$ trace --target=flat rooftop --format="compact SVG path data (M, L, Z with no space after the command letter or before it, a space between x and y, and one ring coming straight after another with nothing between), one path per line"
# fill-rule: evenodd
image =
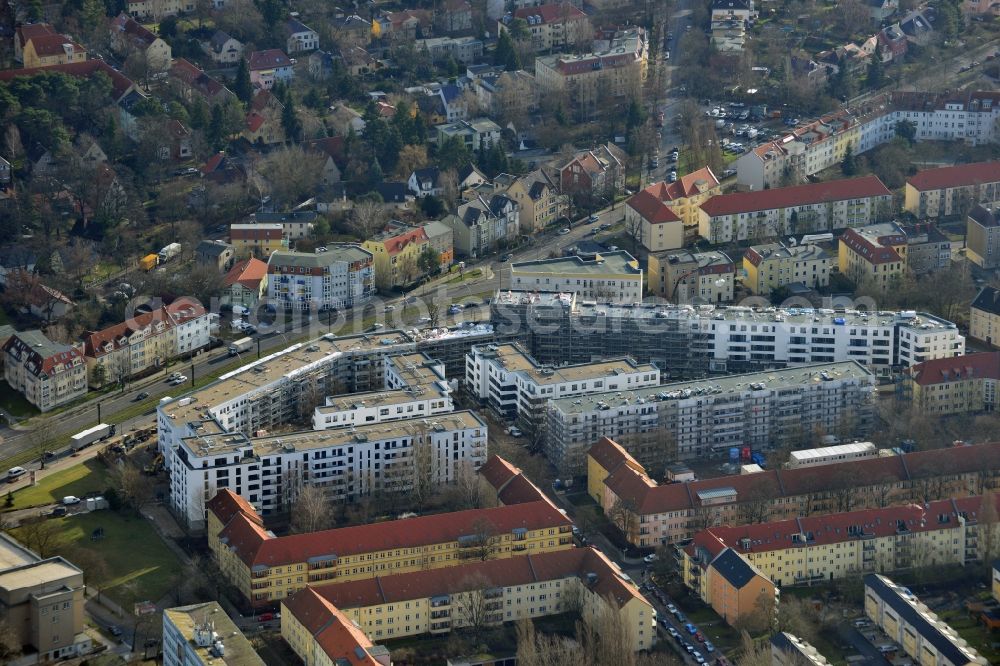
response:
M375 391L333 396L327 397L325 405L316 408L316 413L321 414L350 411L365 407L378 407L405 404L420 400L428 399L435 396L425 395L425 386L408 389ZM443 392L435 391L436 396L443 396ZM436 387L436 384L431 384L430 388Z
M318 431L306 431L252 438L236 433L213 437L200 436L185 438L181 441L197 456L213 456L223 455L251 447L256 455L267 455L284 451L305 451L359 443L367 441L381 441L438 429L448 431L475 428L486 428L486 424L472 411L460 411L447 414L361 425L350 428L333 429Z
M784 322L795 324L809 324L875 327L891 327L898 323L921 329L957 330L957 326L953 323L924 312L867 311L806 308L754 308L743 306L675 305L658 302L649 302L633 304L618 304L581 300L568 293L538 293L506 290L497 292L494 303L498 305L571 308L573 314L583 317L613 317L625 319L673 319L685 321L710 320L755 323Z
M250 642L222 609L216 601L206 603L168 609L163 612L194 649L202 664L231 666L265 666L265 662L259 657ZM209 647L199 647L194 643L196 627L211 621L215 633L224 646L224 657L215 656Z
M638 364L627 358L605 360L581 364L553 367L540 365L517 345L513 344L489 345L484 351L498 361L510 372L521 372L540 386L644 372L657 372L655 366L648 364Z
M0 572L0 590L12 591L51 585L70 577L82 574L81 570L59 557L33 563L28 563L15 568Z
M491 324L479 324L452 328L433 328L385 331L339 337L328 334L307 342L295 344L248 363L235 370L223 375L216 381L206 386L180 395L170 402L162 405L162 410L174 423L205 422L203 415L206 410L249 393L264 389L285 377L313 366L335 356L382 351L386 353L412 351L417 343L430 343L470 337L489 337L494 332ZM205 423L207 430L221 432L218 427Z
M854 361L841 362L815 364L744 374L715 377L699 380L673 383L626 391L615 391L592 394L585 396L560 398L550 401L552 405L567 414L591 412L605 406L684 399L704 395L737 394L750 390L752 385L763 385L760 391L844 379L873 380L873 375L868 369Z
M408 387L415 388L446 380L443 373L439 369L441 364L421 352L397 354L386 358L386 368L392 368L406 383Z
M533 275L587 274L592 275L632 275L639 276L641 271L635 258L625 251L599 253L595 259L584 259L576 255L565 257L524 262L511 264L511 274Z
M12 568L39 561L39 556L22 545L13 538L0 531L0 572Z

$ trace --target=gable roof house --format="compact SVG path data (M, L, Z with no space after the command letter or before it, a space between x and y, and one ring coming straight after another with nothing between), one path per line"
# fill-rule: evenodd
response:
M151 72L164 72L171 66L172 53L169 44L123 12L110 22L110 42L112 50L125 60L133 54L141 54L145 59L145 63Z
M336 136L304 141L302 145L305 150L317 153L322 157L323 161L321 183L324 187L329 187L341 181L342 172L346 165L346 161L344 153L344 136Z
M22 51L23 65L27 68L47 67L82 62L86 60L87 52L85 48L67 35L46 33L32 35L25 43Z
M21 394L41 411L45 412L83 396L87 391L87 371L82 351L75 347L51 341L39 329L12 333L3 346L4 360L4 377L10 387Z
M229 243L218 240L202 240L195 249L196 264L200 265L209 266L221 272L228 271L232 266L235 261L235 248Z
M231 305L239 305L249 309L254 309L262 296L266 293L267 285L267 263L251 256L235 264L224 277L222 301Z
M193 102L195 96L199 96L210 106L237 99L235 94L221 83L190 62L183 58L178 58L173 61L168 74L171 82L185 101Z
M201 44L203 51L216 63L230 65L238 63L243 57L244 53L244 47L243 43L222 30L217 30L213 35L210 40Z
M430 196L441 197L442 191L440 180L441 172L439 168L431 166L415 170L409 177L407 183L408 189L414 193L414 195L420 198Z
M290 17L284 24L285 32L287 36L286 43L286 52L290 54L299 53L318 49L319 45L319 36L317 32L304 24L295 17Z
M481 196L460 205L456 216L448 216L440 221L452 228L454 248L457 254L474 258L485 254L514 240L519 230L519 207L513 199L497 193L487 200Z
M251 143L261 145L271 145L284 142L286 138L282 121L284 105L267 89L256 92L249 106L241 136Z
M257 88L270 89L278 79L287 83L294 75L290 58L280 49L269 49L250 53L248 60L248 65L251 83Z
M609 142L593 150L584 151L577 154L567 163L559 168L560 189L565 194L589 194L595 196L609 195L624 187L626 156L620 148Z
M23 63L23 52L27 42L33 38L45 35L53 35L58 34L50 24L46 23L21 24L16 28L14 40L14 55L15 61Z

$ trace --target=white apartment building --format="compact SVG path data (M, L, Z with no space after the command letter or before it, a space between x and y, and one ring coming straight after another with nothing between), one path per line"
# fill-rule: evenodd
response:
M327 397L326 404L315 409L313 417L313 430L322 430L345 427L354 427L366 424L421 417L433 416L448 413L454 410L454 405L449 391L439 391L437 384L427 387L417 387L399 390L378 391Z
M172 511L196 529L204 524L206 503L219 489L228 488L246 499L264 516L287 510L304 484L317 485L339 500L348 500L380 492L406 492L422 474L434 485L451 483L464 465L476 470L486 461L487 425L469 410L428 417L368 424L355 427L301 432L250 438L240 433L221 433L184 438L170 452L170 498Z
M254 361L223 375L215 382L179 397L164 397L157 408L157 440L168 466L171 462L171 452L184 438L240 432L248 436L298 420L312 419L317 399L327 395L354 394L385 390L386 357L395 354L404 354L424 347L461 368L468 348L480 341L487 342L493 340L493 329L489 325L480 327L418 332L385 331L376 337L365 335L337 337L329 334L306 343L298 343Z
M87 394L87 368L83 352L75 347L51 341L39 329L13 333L3 346L4 378L10 387L21 394L43 413Z
M210 343L210 319L209 314L201 304L192 299L180 298L164 308L171 321L175 345L174 349L177 356L182 356L207 347Z
M974 664L986 665L990 662L982 656L912 593L909 589L898 585L885 576L875 573L864 576L865 590L864 610L866 615L870 618L917 663L945 666L968 666Z
M855 442L846 444L795 451L791 451L787 467L790 468L811 467L870 458L880 457L879 449L871 442Z
M547 367L539 364L517 344L474 346L466 358L466 371L465 382L469 392L481 402L503 417L516 420L519 426L532 433L543 424L545 410L550 400L609 391L629 390L658 385L660 381L660 370L651 364L638 364L628 358L599 361L593 363Z
M375 288L374 279L373 254L355 245L331 246L326 252L307 253L279 250L272 253L268 259L268 298L271 303L282 306L287 310L321 310L348 308L365 303L374 293Z
M629 303L638 303L642 301L644 272L639 266L639 262L624 250L599 254L593 259L585 259L578 256L572 256L511 264L510 288L519 291L574 292L582 299Z
M210 664L217 666L264 666L265 662L258 656L255 648L216 601L171 608L163 610L163 666L206 666Z
M548 458L562 474L583 474L586 452L593 443L604 436L618 441L644 465L657 465L673 460L690 460L726 451L732 447L768 448L778 442L800 438L819 427L828 431L845 428L860 436L870 431L873 421L871 398L874 390L874 375L860 364L848 361L675 383L629 391L596 393L575 398L562 398L548 403L544 448Z
M875 175L865 177L714 196L700 205L699 234L714 244L769 238L782 235L830 231L837 229L862 226L874 221L879 207L890 204L892 194Z
M1000 116L1000 93L989 91L971 91L952 95L920 92L893 92L866 100L857 107L840 110L794 130L779 139L763 144L741 156L735 163L738 183L756 190L778 186L783 182L800 182L808 176L833 166L841 162L849 146L856 156L894 139L896 124L901 121L913 123L916 130L915 140L956 140L975 145L995 141L997 137L996 121Z

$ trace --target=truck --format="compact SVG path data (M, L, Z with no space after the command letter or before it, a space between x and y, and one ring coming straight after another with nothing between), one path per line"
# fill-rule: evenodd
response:
M140 261L140 266L144 271L148 272L154 269L158 265L159 261L159 256L156 254L150 254L143 257Z
M169 244L160 250L158 254L159 263L164 263L181 253L181 243L174 242Z
M244 337L229 344L228 351L229 356L233 356L251 349L253 345L253 338L249 337Z
M78 451L98 441L106 439L115 434L115 426L102 423L98 425L71 436L71 447L72 451Z

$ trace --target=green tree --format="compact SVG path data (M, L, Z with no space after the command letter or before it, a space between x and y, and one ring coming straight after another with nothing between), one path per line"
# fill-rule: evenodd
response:
M233 91L240 100L245 104L249 104L253 96L253 90L249 74L248 65L245 59L240 59L233 85Z
M167 16L162 19L159 24L159 36L166 39L172 38L177 36L178 28L177 16L170 15L172 16Z
M511 37L506 30L501 30L498 39L494 54L494 65L502 66L508 71L515 71L521 68L520 59L512 41Z
M437 272L440 268L440 253L429 245L424 247L417 259L418 268L425 274L429 275Z
M217 151L222 149L225 145L226 141L226 137L224 125L224 117L221 105L213 105L211 111L210 117L206 133L206 139L213 150Z
M626 121L626 125L630 129L640 126L646 122L647 114L637 100L633 99L630 103L628 110Z
M425 216L432 219L440 217L445 212L445 207L443 203L438 197L431 195L432 196L420 197L420 207Z
M857 172L857 165L852 146L849 145L845 151L844 157L841 163L841 170L844 176L854 176Z
M457 170L468 164L471 160L471 155L469 150L461 139L456 136L451 136L442 141L437 151L435 158L436 162L440 169L445 170L450 169Z
M209 121L209 112L206 103L200 98L196 98L190 107L189 114L189 118L191 127L196 130L205 129Z
M301 138L303 129L302 124L295 109L294 100L290 92L288 92L285 97L282 113L282 124L287 140L293 142L298 142Z
M884 83L884 66L881 57L877 51L872 56L867 69L866 80L867 87L874 90L880 88Z
M895 135L903 139L912 144L915 140L917 131L917 127L915 122L907 120L900 120L895 124L894 129Z

